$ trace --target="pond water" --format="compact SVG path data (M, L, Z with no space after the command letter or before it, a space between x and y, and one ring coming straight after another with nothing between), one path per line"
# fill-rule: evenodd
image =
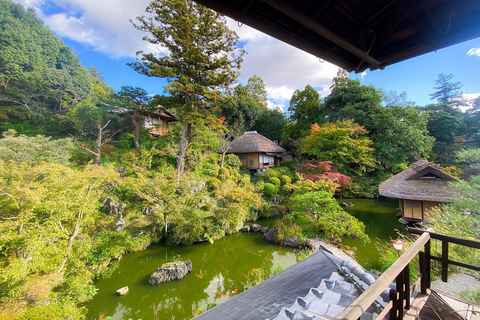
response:
M95 284L99 290L95 298L86 305L88 310L87 319L91 320L98 319L102 314L112 316L116 319L153 319L172 320L189 319L198 313L213 307L244 291L249 280L247 276L250 270L260 268L273 272L273 268L286 268L296 263L296 259L293 249L281 247L265 242L258 233L240 233L220 239L213 244L203 243L186 246L171 247L160 244L151 246L146 250L125 255L121 261L119 266L110 277L98 280ZM193 265L193 271L181 280L153 286L149 285L148 280L151 274L164 263L174 260L191 260ZM128 285L130 290L126 296L117 296L115 290ZM154 309L159 310L154 314Z
M280 247L264 241L258 233L240 233L220 239L213 244L205 243L172 247L161 244L151 246L144 251L125 255L121 261L119 266L110 277L98 280L95 284L99 290L94 299L85 305L88 309L87 320L98 320L102 314L119 319L145 320L149 319L176 320L193 318L197 314L213 307L244 291L249 281L248 273L253 269L261 268L272 273L274 269L285 269L297 262L293 249ZM405 230L398 222L396 216L397 201L388 199L373 200L365 199L338 199L339 202L347 201L353 203L354 207L344 209L365 223L371 242L365 245L361 241L345 238L342 244L357 248L356 258L366 269L378 269L378 258L380 254L376 244L388 242L390 238L396 239L396 229ZM180 281L174 281L154 286L149 285L148 280L151 274L162 264L175 260L191 260L193 264L193 272ZM280 216L256 221L261 225L272 227ZM130 292L125 296L117 296L115 290L128 285Z
M390 246L390 239L397 239L397 230L401 233L405 233L405 227L399 223L396 216L398 205L398 200L383 198L373 200L369 199L337 199L340 203L345 201L354 204L354 207L343 208L348 212L364 223L366 227L366 233L370 236L371 243L362 243L359 239L343 238L342 244L346 246L358 248L355 255L356 260L366 269L379 269L379 258L381 254L381 250L377 245L388 243Z

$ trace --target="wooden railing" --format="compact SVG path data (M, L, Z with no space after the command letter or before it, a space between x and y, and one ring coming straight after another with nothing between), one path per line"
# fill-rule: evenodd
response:
M433 229L423 230L411 228L406 228L409 232L420 236L379 278L336 318L340 320L355 320L359 318L384 291L388 289L391 283L395 280L396 286L395 290L390 289L390 301L384 309L375 320L383 319L389 313L389 320L398 320L403 319L404 309L409 310L410 306L410 294L411 296L409 273L409 265L418 253L419 259L420 274L419 279L421 287L421 293L425 294L430 287L431 281L431 260L441 261L442 265L442 279L445 283L448 278L448 266L449 264L480 271L480 267L466 264L454 261L448 259L448 244L453 243L463 245L468 247L480 249L480 242L471 240L462 239L440 234L434 232ZM442 257L431 256L431 248L430 239L437 239L442 241Z

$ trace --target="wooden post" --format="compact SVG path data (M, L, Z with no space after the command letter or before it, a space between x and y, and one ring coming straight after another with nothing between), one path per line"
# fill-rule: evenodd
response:
M448 278L448 241L444 240L442 242L442 262L441 260L442 266L442 280L443 282L447 282Z
M399 319L398 314L399 305L398 296L398 292L394 290L390 290L390 299L392 302L392 307L390 311L389 320L397 320Z
M424 248L425 252L426 262L426 280L425 285L426 283L426 289L429 289L431 286L431 240L429 239L425 244Z
M427 271L426 260L426 256L425 252L421 252L423 251L419 252L419 263L421 282L421 293L426 295L428 286L427 281Z
M405 309L408 310L410 309L410 279L409 268L409 264L407 264L407 265L403 271L404 275L403 277L404 281L405 288L404 289Z
M398 293L398 300L397 304L398 312L398 318L396 319L403 319L403 312L405 295L404 284L404 268L398 275L396 279L396 290Z

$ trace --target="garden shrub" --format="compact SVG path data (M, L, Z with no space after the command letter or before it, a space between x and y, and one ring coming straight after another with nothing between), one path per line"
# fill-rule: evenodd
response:
M232 154L229 154L225 155L224 163L226 167L238 170L241 166L242 164L240 160L236 155Z
M283 185L292 183L292 179L288 176L286 175L282 175L280 178L280 180L282 184Z
M274 184L277 189L281 186L281 182L279 178L273 177L271 178L269 178L269 183Z
M271 169L269 169L264 172L263 175L268 178L274 177L279 178L281 175L281 173L275 169L273 168Z
M265 183L264 187L263 191L264 190L265 195L269 196L274 195L277 193L277 189L274 184L269 183Z
M206 185L209 191L218 190L220 188L221 182L222 181L217 178L210 178L206 181Z

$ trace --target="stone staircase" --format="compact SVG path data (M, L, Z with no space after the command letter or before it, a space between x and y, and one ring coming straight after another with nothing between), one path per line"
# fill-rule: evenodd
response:
M318 287L314 288L310 288L308 294L302 297L297 297L296 301L289 307L283 307L278 314L278 315L271 320L308 320L333 319L340 315L349 305L355 301L358 297L375 279L373 275L367 272L357 264L346 260L337 268L337 272L333 272L328 279L323 279ZM385 302L383 297L376 300L374 304L361 316L360 320L371 320L376 318L388 301L388 291Z

